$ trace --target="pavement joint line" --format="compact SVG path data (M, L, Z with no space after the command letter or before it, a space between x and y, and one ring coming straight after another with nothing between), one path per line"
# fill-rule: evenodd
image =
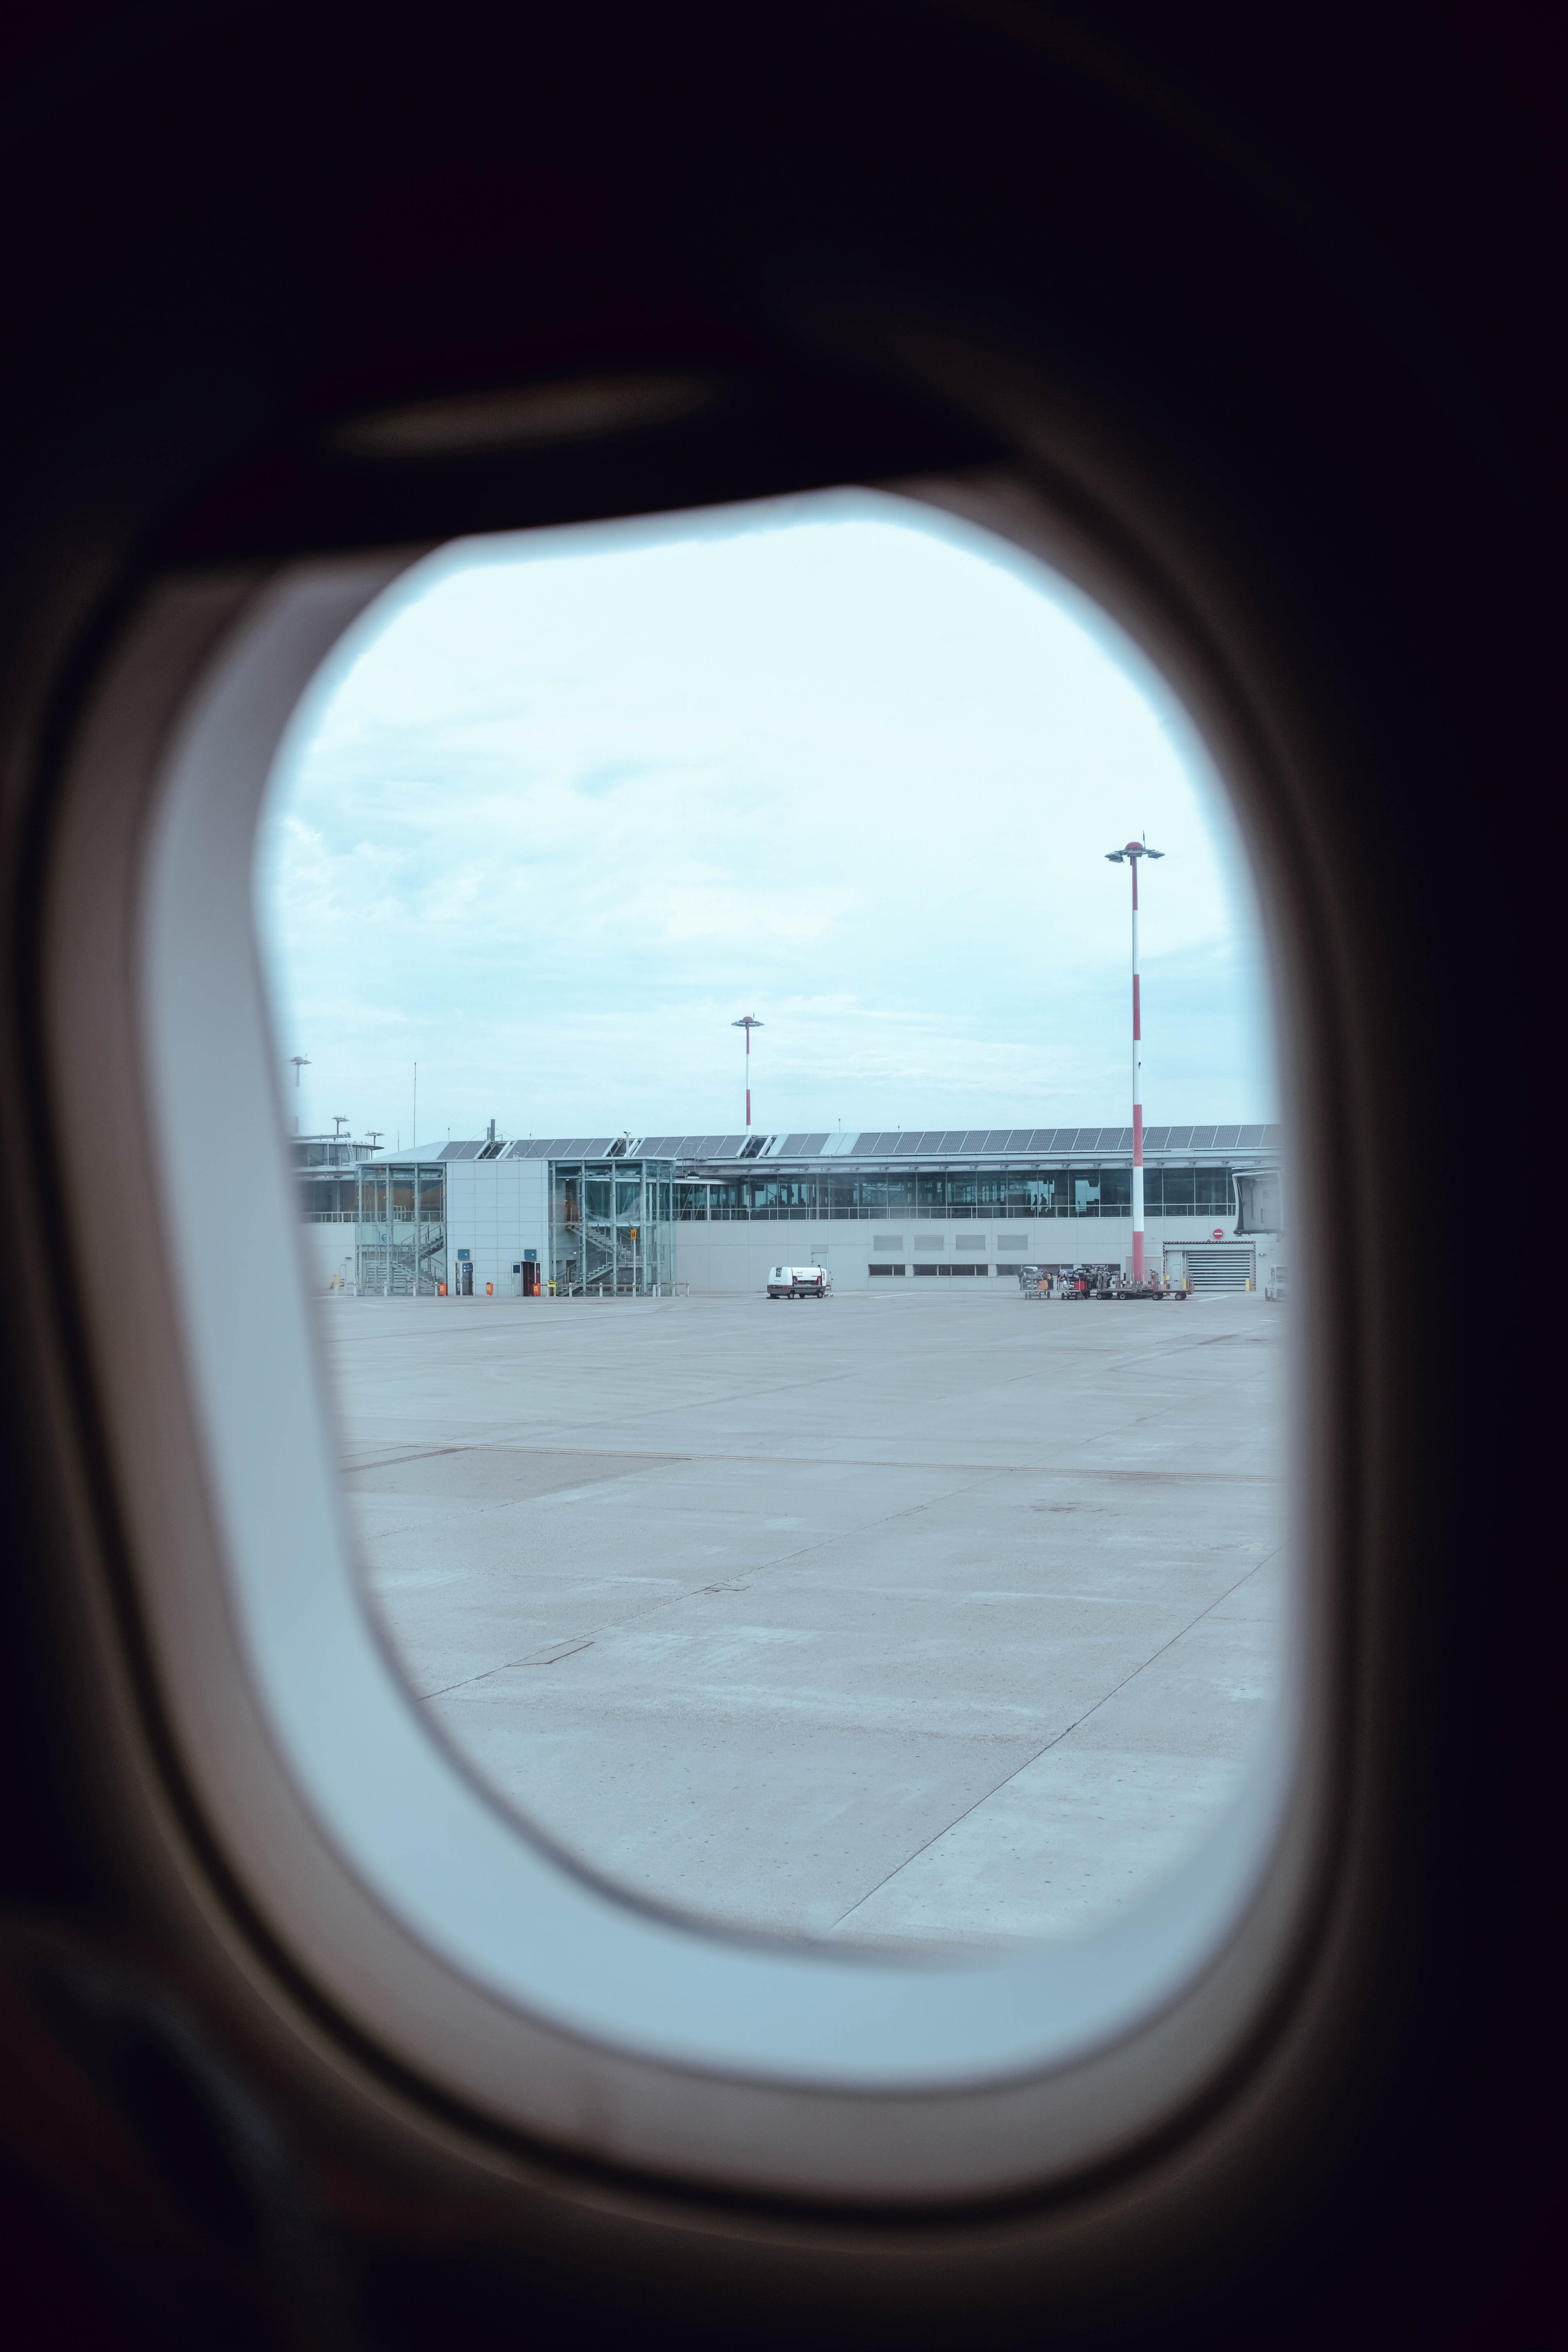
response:
M750 1586L720 1586L710 1582L666 1594L616 1618L597 1622L588 1633L567 1638L572 1650L591 1646L603 1635L643 1622L649 1616L722 1590L746 1591ZM463 1678L437 1691L414 1694L419 1705L468 1688L498 1675L531 1663L553 1663L553 1659L542 1660L537 1650ZM751 1568L747 1572L752 1581L843 1540L843 1531L818 1538L776 1559ZM854 1531L858 1538L928 1508L925 1501L896 1510ZM556 1657L569 1654L566 1647L553 1646Z
M633 1449L476 1441L445 1447L434 1447L398 1457L400 1463L464 1452L503 1452L523 1454L567 1454L587 1457L621 1458L673 1465L695 1462L773 1465L826 1469L879 1469L1027 1477L1108 1478L1126 1482L1176 1482L1186 1484L1237 1483L1270 1486L1283 1485L1284 1479L1277 1474L1193 1470L1115 1468L1089 1463L1083 1465L920 1461L877 1457L730 1453L679 1453L665 1449ZM351 1465L344 1475L356 1475L366 1469L398 1465L389 1461ZM547 1494L519 1501L549 1500Z
M696 1458L688 1454L673 1451L656 1452L640 1449L540 1445L529 1446L514 1441L493 1443L481 1439L418 1448L395 1455L342 1465L342 1475L359 1475L368 1471L405 1465L409 1463L469 1453L510 1453L523 1455L566 1454L586 1459L638 1460L658 1464L675 1464ZM517 1499L541 1499L544 1497L525 1497Z
M1254 1564L1226 1591L1223 1592L1066 1727L1026 1759L891 1869L823 1932L830 1936L885 1886L1047 1752L1052 1750L1186 1635L1261 1570L1285 1548L1281 1543Z

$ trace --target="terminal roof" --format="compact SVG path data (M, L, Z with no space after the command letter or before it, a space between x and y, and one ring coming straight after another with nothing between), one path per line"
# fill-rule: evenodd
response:
M1031 1161L1131 1156L1131 1127L1078 1126L1027 1129L869 1131L776 1135L714 1134L581 1138L528 1138L492 1145L482 1139L448 1143L437 1156L452 1161L489 1158L605 1160L613 1158L672 1160L685 1164L727 1162L773 1166L841 1159L852 1161L916 1160L925 1162L1021 1160ZM1144 1147L1147 1155L1276 1152L1283 1147L1283 1129L1272 1124L1230 1125L1202 1124L1145 1128Z

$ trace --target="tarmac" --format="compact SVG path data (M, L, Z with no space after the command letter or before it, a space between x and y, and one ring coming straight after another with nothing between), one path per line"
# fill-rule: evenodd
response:
M370 1602L426 1719L492 1790L584 1866L646 1899L740 1929L892 1945L992 1947L1080 1934L1175 1867L1239 1786L1279 1698L1288 1622L1284 1308L1250 1295L1159 1303L1030 1302L1003 1285L800 1301L708 1297L657 1301L330 1299L321 1310L339 1402L346 1486Z

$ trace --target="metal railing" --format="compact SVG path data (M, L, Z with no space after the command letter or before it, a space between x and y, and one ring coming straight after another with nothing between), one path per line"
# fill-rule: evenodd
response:
M874 1205L810 1209L797 1206L752 1208L715 1207L710 1212L682 1210L677 1223L743 1222L881 1223L896 1217L932 1223L1022 1223L1101 1218L1131 1218L1131 1202L1040 1205L1005 1203L954 1204L895 1202ZM1230 1214L1229 1210L1184 1207L1168 1213L1182 1215ZM1163 1213L1155 1207L1145 1213L1157 1216Z

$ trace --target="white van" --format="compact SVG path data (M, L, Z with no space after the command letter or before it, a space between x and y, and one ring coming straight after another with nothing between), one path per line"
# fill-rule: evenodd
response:
M825 1297L828 1291L828 1278L826 1269L818 1265L804 1266L775 1266L769 1269L767 1278L767 1296L771 1298Z

